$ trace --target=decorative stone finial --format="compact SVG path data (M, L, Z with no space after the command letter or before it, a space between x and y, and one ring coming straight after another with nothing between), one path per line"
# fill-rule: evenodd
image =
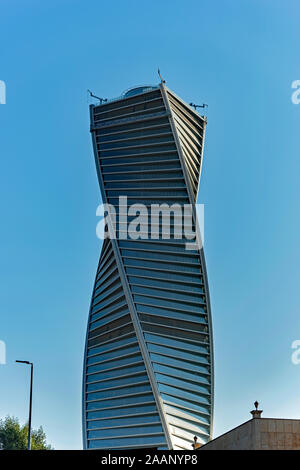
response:
M201 448L201 444L197 442L197 438L198 440L197 436L194 436L194 444L192 444L193 449L195 450L199 448L200 446Z
M261 418L261 413L262 415L263 410L259 410L258 408L259 402L257 401L254 402L255 409L250 412L252 415L253 419L257 418Z

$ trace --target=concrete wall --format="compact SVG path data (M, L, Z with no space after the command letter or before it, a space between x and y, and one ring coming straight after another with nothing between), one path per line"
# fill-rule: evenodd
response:
M250 420L204 445L198 450L276 450L300 450L300 420L279 419L267 418L258 418Z

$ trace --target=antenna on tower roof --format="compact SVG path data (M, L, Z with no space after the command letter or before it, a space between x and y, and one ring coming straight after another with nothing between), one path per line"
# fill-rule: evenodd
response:
M95 95L88 89L89 90L87 90L91 97L92 97L99 100L101 105L103 103L108 101L106 100L108 99L101 98Z
M166 83L165 80L162 78L159 67L158 70L158 74L161 80L161 83Z
M188 104L192 107L194 107L195 111L196 111L197 108L203 108L208 107L208 105L204 103L201 105L195 104L191 102L191 103Z

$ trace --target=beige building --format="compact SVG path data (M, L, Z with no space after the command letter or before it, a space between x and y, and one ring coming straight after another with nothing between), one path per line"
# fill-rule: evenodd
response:
M266 418L261 417L262 410L257 409L258 403L255 402L256 409L251 412L253 418L233 429L200 447L199 450L296 450L300 450L300 419L288 419ZM197 441L195 441L197 447Z

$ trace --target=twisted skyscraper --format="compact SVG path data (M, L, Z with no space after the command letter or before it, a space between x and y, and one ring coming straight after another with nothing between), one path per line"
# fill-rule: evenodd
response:
M134 219L129 209L127 222L120 218L124 200L130 209L134 204L143 204L147 210L155 204L170 208L191 207L191 229L196 229L195 201L197 197L202 161L206 120L161 83L157 86L133 88L119 98L90 106L91 128L96 165L103 202L116 207L115 237L104 238L91 303L87 332L83 379L83 433L84 447L88 449L129 449L154 447L160 449L192 449L193 438L196 434L200 443L208 442L211 435L213 403L213 359L210 302L203 249L198 243L186 250L186 238L175 236L182 220L170 210L170 236L165 236L161 219L157 219L153 224L156 235L146 233L144 224L140 225L140 237L128 236L128 227Z

